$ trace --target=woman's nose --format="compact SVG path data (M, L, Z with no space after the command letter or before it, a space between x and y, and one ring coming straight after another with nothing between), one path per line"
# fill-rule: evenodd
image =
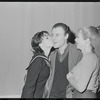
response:
M76 37L75 42L77 42L77 38Z
M76 39L75 40L76 42Z

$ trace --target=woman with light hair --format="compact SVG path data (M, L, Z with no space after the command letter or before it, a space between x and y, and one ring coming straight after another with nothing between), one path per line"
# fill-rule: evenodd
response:
M80 62L75 66L73 68L67 75L67 78L71 85L74 87L73 98L97 98L96 93L97 88L95 88L95 86L98 87L97 81L98 77L99 69L99 57L100 53L99 55L98 51L99 53L97 43L94 42L95 38L98 37L99 37L99 31L97 30L98 29L92 26L88 26L90 27L85 27L80 29L76 35L76 39L75 39L77 46L77 48L81 50L83 54L83 56Z

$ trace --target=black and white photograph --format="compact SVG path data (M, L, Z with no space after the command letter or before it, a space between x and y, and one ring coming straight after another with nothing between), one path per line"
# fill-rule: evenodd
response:
M0 98L58 98L100 98L100 2L0 2Z

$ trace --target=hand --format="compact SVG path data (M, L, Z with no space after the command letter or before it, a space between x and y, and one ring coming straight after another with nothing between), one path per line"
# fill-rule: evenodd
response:
M96 85L95 83L93 92L95 93L100 91L100 76L97 76Z
M49 94L47 89L45 88L43 95L43 98L48 98L48 94Z
M66 89L66 98L72 98L74 88L75 87L71 86L71 84L69 84Z
M97 82L98 86L97 92L99 92L100 90L100 74L97 78L97 79L98 84Z

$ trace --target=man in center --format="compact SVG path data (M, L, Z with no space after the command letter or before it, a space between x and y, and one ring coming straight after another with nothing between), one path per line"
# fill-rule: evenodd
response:
M81 51L77 49L76 44L69 43L69 41L71 34L72 34L70 29L66 24L62 23L56 23L52 28L52 38L54 45L55 50L53 52L52 51L50 55L51 65L51 70L49 78L46 84L47 96L47 98L66 98L70 96L67 96L67 92L68 93L70 89L68 89L69 83L67 79L66 78L67 73L71 70L73 66L74 66L81 60L82 56L82 55Z

